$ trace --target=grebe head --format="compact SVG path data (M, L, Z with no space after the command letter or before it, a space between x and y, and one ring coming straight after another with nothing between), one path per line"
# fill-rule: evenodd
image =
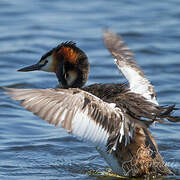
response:
M43 55L38 63L18 70L18 71L25 72L31 71L40 70L48 72L52 72L56 73L56 75L63 88L78 88L83 86L86 82L88 78L89 70L89 66L88 59L85 53L72 42L71 41L69 42L65 42L59 45Z

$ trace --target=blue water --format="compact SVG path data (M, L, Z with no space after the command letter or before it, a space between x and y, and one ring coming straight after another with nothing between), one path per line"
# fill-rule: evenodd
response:
M124 40L133 51L139 64L145 72L149 80L154 84L160 105L175 104L180 107L180 8L180 4L179 0L162 0L140 1L120 0L109 1L103 0L99 1L95 0L87 1L81 0L77 1L71 0L54 0L50 1L46 0L0 0L0 86L35 88L42 88L55 87L58 83L54 74L41 72L21 73L15 71L23 67L37 62L43 54L63 41L72 40L87 53L91 66L91 70L88 85L96 82L103 83L113 82L117 83L125 81L114 64L113 59L105 47L102 40L102 35L103 29L109 28L122 35ZM105 171L108 167L104 160L102 159L93 146L80 142L60 128L52 126L41 120L23 108L19 106L19 102L13 101L3 94L4 89L0 88L0 179L4 179L9 180L13 179L34 180L46 179L47 180L63 179L67 180L94 179L98 180L102 179L114 179L116 178L99 177L95 175L90 175L90 170ZM180 179L180 123L175 124L169 123L167 124L158 124L150 129L151 130L159 146L160 151L168 165L170 169L176 173L176 177L168 177L165 179Z

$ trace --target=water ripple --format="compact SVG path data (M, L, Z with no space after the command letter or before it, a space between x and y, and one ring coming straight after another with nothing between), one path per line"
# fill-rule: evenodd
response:
M105 171L107 165L93 147L86 143L82 143L69 135L62 128L56 128L46 123L20 107L18 102L12 101L5 93L3 87L24 88L49 88L56 87L58 82L55 78L54 74L40 72L18 73L17 69L37 62L45 52L64 41L72 40L87 53L91 65L91 69L88 84L95 83L116 83L125 82L125 79L120 73L113 61L113 59L103 43L102 36L103 29L109 28L122 35L123 39L133 51L138 62L145 72L149 80L153 82L160 104L164 105L169 104L175 104L180 107L179 60L180 36L179 27L180 23L179 18L179 0L155 1L105 1L106 0L98 1L93 0L89 1L65 1L31 0L33 1L12 0L14 1L1 0L0 5L1 9L0 14L0 39L1 43L0 54L0 101L0 132L1 136L0 151L0 179L111 179L115 178L92 177L87 173L91 170L96 170ZM168 177L165 179L180 179L180 156L179 124L168 123L166 124L159 124L151 129L157 141L160 151L168 165L177 175L173 177Z

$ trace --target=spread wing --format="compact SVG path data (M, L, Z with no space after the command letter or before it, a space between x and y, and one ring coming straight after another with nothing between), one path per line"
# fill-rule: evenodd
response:
M109 31L105 31L104 36L104 42L106 46L110 52L115 58L115 62L118 67L124 76L125 76L129 83L131 91L142 95L147 99L152 102L158 105L158 103L156 99L156 96L154 91L153 86L145 76L143 72L140 67L136 64L136 61L133 55L133 54L127 46L125 45L120 36L114 33Z
M22 101L21 105L23 106L36 115L54 125L59 126L59 125L71 133L83 140L92 142L95 146L101 149L108 151L116 150L117 144L121 143L126 146L130 141L133 137L134 131L134 123L127 117L125 117L121 110L115 106L115 104L106 103L97 97L89 93L79 89L17 89L5 88L11 92L6 92L6 94L13 95L12 99Z

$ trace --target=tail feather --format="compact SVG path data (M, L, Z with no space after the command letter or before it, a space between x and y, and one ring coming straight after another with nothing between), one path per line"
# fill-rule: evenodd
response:
M166 107L164 112L161 112L160 116L162 117L166 117L166 116L170 115L170 114L174 109L175 111L175 104L171 106L168 106L167 109Z
M180 117L178 116L168 116L167 119L168 121L173 122L180 122Z
M171 114L175 111L180 110L180 108L176 108L175 105L176 104L166 107L161 107L161 112L159 116L160 119L164 119L164 118L171 122L180 122L180 116L172 116Z

